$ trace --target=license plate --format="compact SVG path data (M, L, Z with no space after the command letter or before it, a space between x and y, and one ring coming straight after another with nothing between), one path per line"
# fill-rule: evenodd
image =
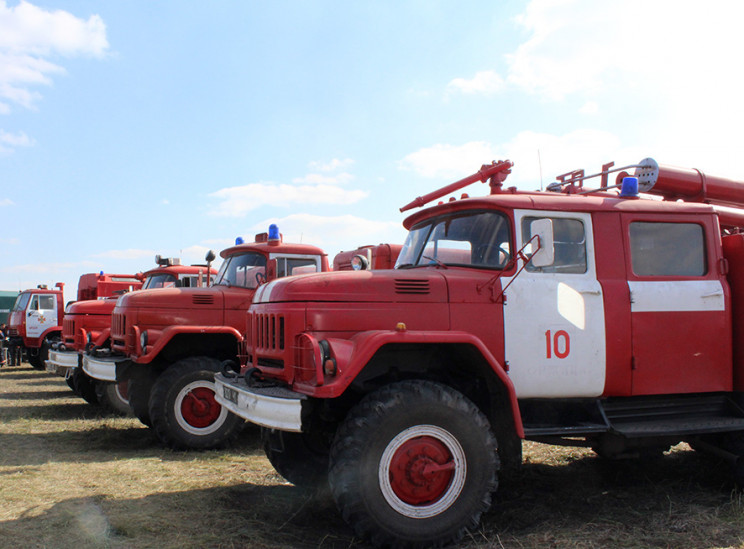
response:
M229 387L225 386L223 386L223 390L224 398L227 400L232 402L236 404L238 403L238 392L235 390Z

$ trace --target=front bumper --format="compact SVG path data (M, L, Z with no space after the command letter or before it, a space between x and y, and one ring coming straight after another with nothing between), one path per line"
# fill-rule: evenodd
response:
M83 355L82 367L86 374L95 379L110 382L116 382L116 362L123 360L119 357L95 357L88 355Z
M283 431L302 432L302 403L307 400L307 396L280 386L260 387L249 387L244 378L227 378L218 372L215 376L215 397L218 403L236 415L258 425Z
M79 367L80 354L76 351L60 351L50 350L45 365L46 371L62 376L69 376L73 370Z

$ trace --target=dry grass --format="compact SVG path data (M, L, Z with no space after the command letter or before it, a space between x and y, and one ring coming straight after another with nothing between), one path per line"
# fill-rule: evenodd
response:
M236 447L227 451L175 452L161 448L149 430L133 419L104 415L72 394L63 379L24 367L0 369L0 547L47 548L173 548L366 547L345 525L330 501L314 499L277 476L262 454L256 429L248 426ZM526 444L524 469L502 481L494 506L485 518L481 529L460 545L467 548L732 547L744 547L744 497L734 490L725 466L680 446L658 461L606 463L588 451Z

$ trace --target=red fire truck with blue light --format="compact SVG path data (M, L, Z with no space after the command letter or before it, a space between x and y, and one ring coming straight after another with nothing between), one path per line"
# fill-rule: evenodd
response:
M213 377L223 361L240 361L246 312L258 287L273 279L302 273L329 271L328 256L319 248L311 245L285 243L275 224L268 232L257 235L254 243L244 243L240 238L234 246L221 251L223 262L213 285L207 288L172 288L153 291L143 290L121 296L113 310L109 347L91 347L83 357L83 368L92 378L116 383L127 382L129 404L134 414L145 424L152 427L161 442L171 447L202 449L222 446L233 441L244 423L214 401Z
M139 273L131 277L132 282L128 288L122 290L115 296L71 303L66 307L60 340L52 343L46 363L46 370L64 376L74 392L91 404L100 405L106 409L124 414L130 413L126 389L126 382L116 383L114 379L105 380L93 378L82 369L82 354L86 347L90 349L101 349L108 348L111 323L111 315L119 296L127 291L176 287L197 287L206 286L216 273L209 264L214 255L212 251L207 256L208 265L182 265L179 258L166 258L159 255L155 257L157 267L144 273Z
M410 231L393 271L324 273L270 282L257 290L246 322L246 363L241 373L226 370L215 377L218 403L261 427L265 453L278 472L295 485L327 483L343 517L360 536L379 546L426 547L452 543L478 527L482 514L489 509L499 473L521 463L521 440L589 447L605 458L662 453L681 441L729 460L740 483L744 474L744 183L645 161L618 169L607 163L594 177L578 171L563 175L545 192L525 192L502 185L513 164L507 160L484 166L476 174L412 202L403 209L418 207L477 181L490 181L490 196L455 199L411 214L403 224ZM583 186L589 178L599 177L598 190Z

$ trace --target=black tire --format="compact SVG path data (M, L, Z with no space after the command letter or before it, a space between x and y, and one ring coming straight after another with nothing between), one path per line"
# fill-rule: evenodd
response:
M122 382L119 383L102 381L98 380L96 384L96 392L99 403L104 409L110 412L125 416L132 415L132 411L129 405L128 394L128 382Z
M329 478L330 488L343 517L360 536L379 546L404 547L433 547L457 541L468 531L478 527L482 513L490 507L492 493L496 491L499 462L496 439L485 416L471 401L450 387L427 381L415 380L391 384L367 396L353 408L339 429L331 448ZM424 466L446 466L424 476Z
M231 443L239 433L244 421L217 403L214 397L214 374L220 371L221 363L216 359L209 357L189 357L176 362L167 368L158 378L153 386L150 397L149 410L152 426L161 442L174 449L209 449L222 447Z
M73 378L71 374L65 376L65 380L70 389L74 392L76 392L76 391Z
M146 426L151 427L152 424L149 412L149 402L152 389L158 374L150 367L138 369L134 371L128 381L127 388L128 399L130 408L135 417L139 419Z
M41 370L45 370L45 365L41 361L40 351L34 354L29 350L27 357L27 362L31 365L33 369Z
M284 432L266 428L261 428L261 439L266 456L277 472L288 481L298 487L311 490L327 492L328 480L328 444L323 443L320 437L312 437L305 433Z
M98 406L99 404L98 398L96 392L96 381L85 373L81 368L75 368L71 376L73 383L75 393L90 404Z

